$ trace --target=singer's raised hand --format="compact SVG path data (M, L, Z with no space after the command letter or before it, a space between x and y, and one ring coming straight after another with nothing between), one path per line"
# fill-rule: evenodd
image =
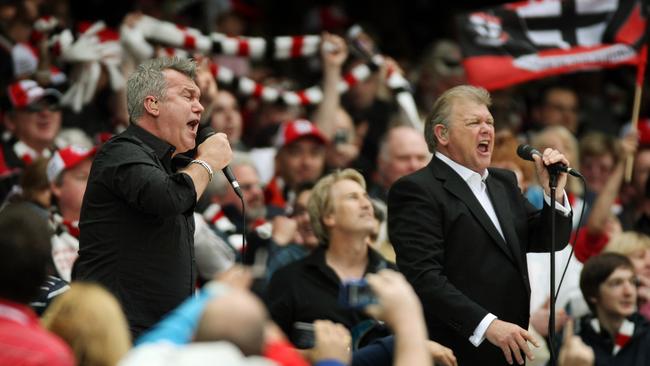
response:
M210 165L214 172L216 172L222 169L230 163L233 154L226 134L222 133L216 133L210 136L202 143L198 146L197 153L197 159L204 161Z
M197 201L201 197L212 178L215 173L221 170L229 164L232 158L232 152L227 137L224 133L212 133L211 131L203 134L208 137L197 146L197 158L180 171L189 175L193 182L196 193L196 197Z
M550 192L549 179L550 179L549 172L545 167L557 163L561 163L568 167L570 166L568 159L558 150L547 148L543 152L541 157L534 154L533 157L535 164L538 180L542 186L546 194L550 196ZM567 173L560 173L557 181L556 200L558 203L563 204L564 190L567 180Z

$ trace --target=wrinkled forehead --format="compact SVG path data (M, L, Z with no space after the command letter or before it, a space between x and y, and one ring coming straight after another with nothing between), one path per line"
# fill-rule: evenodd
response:
M551 103L563 105L573 105L577 104L578 100L577 95L572 90L563 88L553 88L546 93L544 101L546 103Z
M358 193L362 194L366 194L366 191L360 183L355 180L348 178L343 178L336 181L331 185L330 190L330 194L332 198L335 198L352 194Z
M183 73L173 69L164 69L163 72L168 88L185 88L190 89L194 92L200 93L200 90L195 80L189 76Z
M453 99L450 105L450 116L452 120L456 119L462 121L471 118L493 119L491 114L487 105L477 100L470 98L464 98L458 97Z
M635 272L633 268L629 266L623 265L622 266L616 267L610 274L605 281L606 282L614 280L626 280L635 277Z
M242 164L233 166L233 170L239 181L255 182L259 182L259 175L255 167L247 164Z

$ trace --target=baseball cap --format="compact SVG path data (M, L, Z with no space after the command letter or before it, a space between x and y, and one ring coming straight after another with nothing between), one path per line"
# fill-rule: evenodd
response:
M21 80L8 86L8 96L12 109L28 109L34 106L39 102L46 99L51 103L58 105L62 95L58 90L50 88L42 88L35 80Z
M312 137L322 144L327 144L327 139L319 129L311 122L305 119L296 119L298 120L289 121L282 124L279 129L275 143L276 147L280 148L288 145L300 138L308 137Z
M95 155L96 151L96 147L86 148L72 145L67 147L57 150L50 159L47 166L47 174L49 182L54 182L63 171L73 168L86 159Z

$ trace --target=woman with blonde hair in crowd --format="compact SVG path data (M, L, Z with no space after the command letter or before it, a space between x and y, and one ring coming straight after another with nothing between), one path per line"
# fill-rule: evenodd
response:
M46 328L64 340L72 349L79 366L115 366L131 347L131 340L126 319L116 298L99 285L87 283L74 282L68 291L56 299L44 313L42 321Z
M630 231L626 231L620 233L612 238L605 247L604 252L611 252L620 254L625 256L633 263L638 282L637 286L639 311L646 319L650 319L650 237L641 233Z
M565 155L572 163L571 167L579 171L579 152L578 143L575 137L566 127L560 126L548 126L532 138L531 145L542 153L547 148L556 149ZM574 213L573 218L574 230L577 226L580 212L584 203L582 196L584 192L581 183L578 179L570 178L567 182L565 189L568 198ZM540 189L539 194L535 194L536 189L530 189L527 193L527 198L537 207L542 207L542 196Z

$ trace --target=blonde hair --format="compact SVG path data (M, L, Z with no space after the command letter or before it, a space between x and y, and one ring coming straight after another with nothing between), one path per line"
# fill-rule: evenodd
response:
M596 131L592 131L583 136L579 142L579 146L581 158L582 160L586 157L596 157L608 155L611 155L614 161L617 162L619 155L619 146L617 140L612 136Z
M532 138L532 145L541 152L543 153L544 149L551 147L555 148L567 157L573 169L579 170L579 153L578 142L574 135L566 127L557 125L555 126L548 126ZM580 196L583 192L582 185L578 179L568 179L566 186L567 191ZM557 149L557 142L561 143L566 148L562 149Z
M626 231L618 234L611 238L604 250L604 252L612 252L628 256L638 251L650 248L650 237L646 235L633 231Z
M116 298L99 285L89 283L73 282L68 291L57 297L44 313L42 321L44 327L60 337L72 348L78 365L93 366L115 366L131 348L130 335L126 319Z
M444 92L434 103L431 111L425 122L424 131L424 136L430 152L435 153L437 144L437 140L434 134L434 129L435 125L442 124L449 129L451 110L454 100L466 99L487 107L491 107L491 98L489 92L483 88L469 85L459 85Z
M354 169L347 168L343 170L338 170L321 178L316 184L312 190L307 206L307 208L314 233L321 244L327 246L329 239L329 234L323 223L323 217L332 212L333 208L333 204L331 199L332 195L332 186L336 183L343 180L350 180L358 183L365 191L366 187L366 183L362 175Z

